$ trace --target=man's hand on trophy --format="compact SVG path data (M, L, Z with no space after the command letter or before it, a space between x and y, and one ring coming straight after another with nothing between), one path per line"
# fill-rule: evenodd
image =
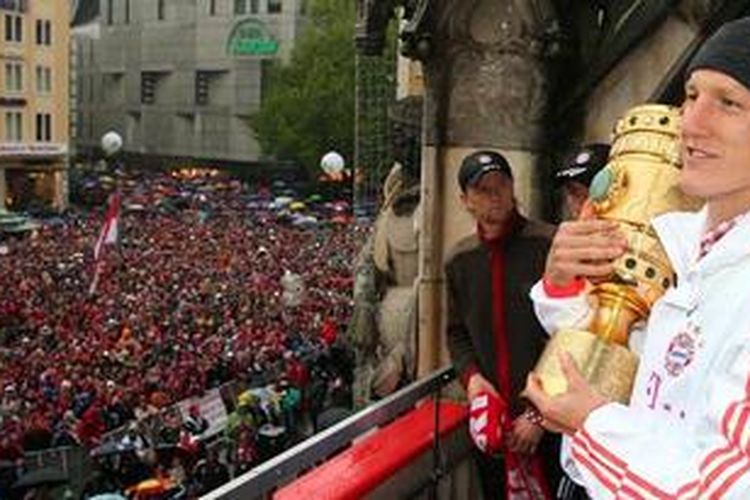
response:
M614 271L613 261L625 253L628 247L628 242L619 230L616 222L605 220L588 219L566 222L561 224L554 238L547 258L544 276L545 282L553 287L562 288L568 287L577 279L593 279L606 277Z
M568 388L566 392L555 396L549 396L543 389L541 380L534 372L530 373L527 379L527 385L522 395L530 401L536 407L543 417L541 424L544 428L554 432L560 432L571 435L580 429L588 416L592 411L609 402L607 398L597 392L585 379L577 367L574 360L569 354L565 353L560 358L562 370L567 380Z

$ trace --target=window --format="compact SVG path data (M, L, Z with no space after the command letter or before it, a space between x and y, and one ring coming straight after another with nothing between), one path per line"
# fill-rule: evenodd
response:
M36 89L37 93L42 94L47 94L51 93L52 89L51 76L51 68L43 66L36 66Z
M282 4L281 0L268 0L267 11L270 14L277 14L282 12Z
M209 103L210 72L204 71L197 71L195 78L195 104L200 105L205 105Z
M156 86L158 82L158 74L153 72L143 72L141 75L141 103L146 104L153 104L156 99Z
M4 25L5 29L5 41L10 41L21 42L23 38L22 34L23 30L23 18L19 16L7 14L5 16L5 21Z
M45 20L38 19L36 22L36 41L37 45L51 45L51 23L49 20L43 21Z
M216 0L209 0L209 14L210 16L214 16L216 13Z
M108 0L107 5L107 24L112 26L114 19L113 4L113 0Z
M164 0L157 0L157 19L160 20L164 20L165 16L165 9Z
M247 5L246 0L235 0L234 3L234 11L235 15L243 15L247 13Z
M51 114L47 113L36 113L36 142L49 142L52 140L51 125Z
M125 24L129 24L131 19L131 4L130 0L125 0Z
M2 0L0 3L0 8L5 10L9 10L19 12L26 12L27 8L27 0Z
M250 13L253 14L258 14L259 12L259 0L250 0Z
M9 142L21 142L23 139L23 135L22 130L23 126L22 113L13 111L15 112L6 112L5 117L5 140Z
M23 90L23 67L21 63L15 62L9 62L5 64L5 90L11 92L19 92Z
M22 38L23 18L20 16L15 16L15 41L20 42L21 42L23 37Z

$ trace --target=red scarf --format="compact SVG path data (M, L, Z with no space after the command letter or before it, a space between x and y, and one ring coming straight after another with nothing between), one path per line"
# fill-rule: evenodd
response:
M510 368L510 358L506 322L504 289L505 279L505 243L508 237L521 229L523 220L514 210L499 237L489 239L485 238L480 227L478 233L483 241L490 248L490 260L492 287L492 324L496 357L496 377L499 385L498 389L502 398L509 403L512 399ZM505 498L509 500L548 500L552 498L544 477L541 458L537 453L528 458L504 449L505 481ZM504 423L503 434L511 433L513 420L510 414L510 404L505 404L505 414L499 420Z

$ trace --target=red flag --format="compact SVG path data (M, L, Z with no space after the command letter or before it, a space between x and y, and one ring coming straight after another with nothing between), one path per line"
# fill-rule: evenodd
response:
M117 242L118 236L118 229L120 206L120 195L114 192L109 198L108 206L104 223L94 248L94 259L98 261L102 253L104 244L113 244Z
M119 193L114 193L110 195L105 220L97 240L94 248L95 270L93 279L89 289L89 294L93 295L96 291L98 285L99 277L103 267L103 263L100 259L104 252L104 246L110 244L116 244L118 237L118 228L120 208L120 197Z

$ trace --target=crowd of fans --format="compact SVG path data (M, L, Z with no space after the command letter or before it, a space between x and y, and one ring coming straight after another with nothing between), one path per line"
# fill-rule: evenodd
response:
M347 380L331 375L330 360L346 359L336 335L351 313L352 257L363 236L347 219L345 203L331 204L318 197L290 212L288 199L280 203L272 188L251 188L236 179L220 175L117 172L110 181L122 196L118 244L107 248L97 265L92 251L103 221L103 207L91 210L77 209L46 223L32 236L0 240L0 461L18 461L25 452L59 446L79 446L93 451L105 444L108 432L135 424L185 398L196 397L231 380L241 380L250 388L273 387L283 396L293 387L299 400L293 411L268 414L266 419L281 418L287 424L304 410L313 412L312 428L325 400L319 392ZM232 431L237 435L243 429L235 417ZM96 289L91 286L98 265ZM202 454L201 461L216 458Z

